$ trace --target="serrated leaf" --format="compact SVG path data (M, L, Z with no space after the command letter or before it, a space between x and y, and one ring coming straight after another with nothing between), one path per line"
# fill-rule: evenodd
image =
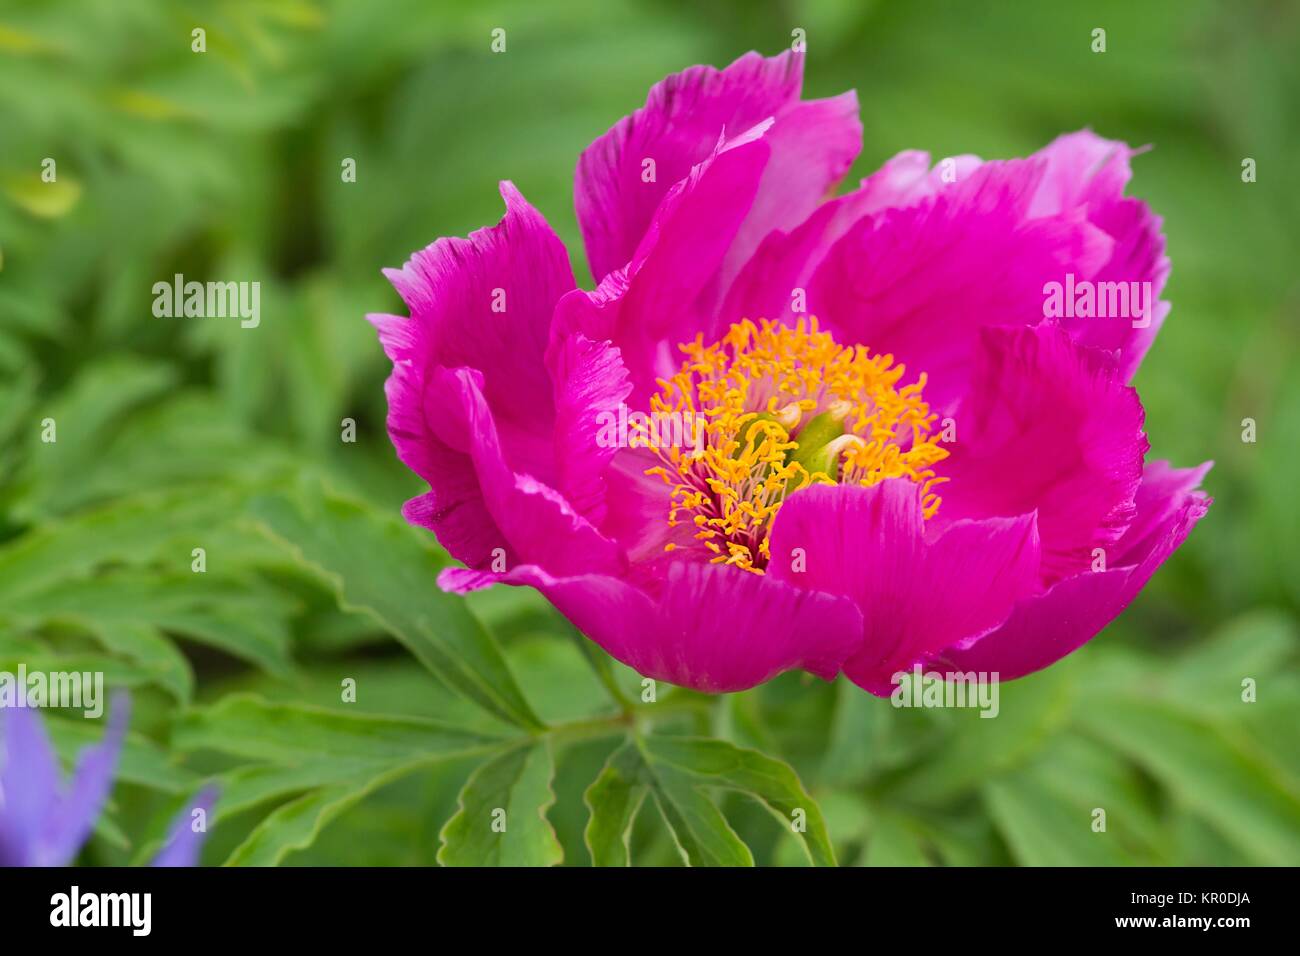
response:
M597 777L584 793L584 801L589 811L589 820L583 836L594 866L631 866L630 841L633 826L646 796L647 788L642 782L643 761L635 744L629 741L614 751Z
M500 743L499 739L429 719L351 714L294 704L274 704L250 695L239 694L226 697L212 707L193 710L177 721L172 744L182 750L211 750L251 759L293 765L325 759L354 762L358 766L405 762L417 759L440 759L488 750Z
M676 772L671 768L659 768L650 774L649 790L683 860L688 866L754 866L752 853L707 793L692 785L689 778Z
M265 764L245 765L218 776L219 796L211 817L216 821L238 814L266 802L311 790L364 778L353 761L324 758L293 765Z
M820 808L803 787L793 769L778 759L716 739L652 736L642 739L642 750L654 775L668 781L678 778L694 787L711 786L734 790L759 800L800 840L810 862L820 866L835 866L834 851Z
M411 771L447 760L489 753L501 746L497 739L427 719L353 714L289 704L273 704L249 695L231 695L214 706L189 712L177 723L172 744L180 750L213 750L270 764L234 769L217 780L222 789L213 819L220 820L276 798L307 791L269 814L227 860L227 865L278 865L290 852L308 847L328 823L368 794Z
M807 858L816 865L835 865L835 856L820 808L804 789L793 770L783 762L718 739L652 736L631 740L612 754L585 796L590 815L585 837L595 865L629 865L629 833L647 793L652 796L684 861L689 865L752 866L753 854L736 833L708 793L712 789L734 790L758 800L795 834Z
M113 502L101 508L49 524L0 546L0 614L13 598L92 573L99 565L115 561L137 564L157 559L162 553L175 554L175 567L189 567L192 538L226 520L238 501L231 492L211 490L203 494L155 492Z
M46 674L58 672L87 675L101 674L104 684L108 687L135 688L151 682L153 678L149 672L129 662L99 654L57 654L47 651L35 654L11 655L0 651L0 673L15 673L20 666L25 666L29 674L37 673ZM98 700L99 704L106 708L108 700Z
M522 694L499 647L458 597L441 592L435 582L444 562L397 519L379 515L358 504L324 493L304 492L310 503L300 504L285 496L264 496L255 501L252 509L272 537L282 542L302 563L331 584L344 606L367 613L394 635L440 680L506 721L535 730L543 726Z
M413 768L401 765L385 773L360 780L336 784L320 788L279 807L265 818L231 854L222 865L227 866L278 866L291 852L309 847L328 824L377 789L397 779Z
M60 581L36 591L23 594L8 603L5 614L30 627L48 621L71 621L94 633L115 626L137 628L135 645L139 651L139 629L157 628L169 630L217 648L284 678L292 673L288 619L294 605L274 591L214 575L188 573L180 575L139 572L132 570L79 581Z
M587 844L595 865L630 865L629 841L631 828L647 795L651 797L683 862L689 866L753 866L753 855L708 795L670 765L654 767L640 740L633 738L613 753L585 797L591 813L586 834Z
M554 763L549 744L544 741L527 741L513 747L474 770L461 791L458 810L442 830L438 862L445 866L553 866L563 862L563 850L545 813L556 799L551 786L554 774Z
M127 621L107 621L96 619L85 622L87 628L106 650L119 655L136 664L149 674L154 682L167 691L181 704L188 704L192 694L194 677L188 661L175 645L155 628L147 624Z
M144 362L130 358L112 358L85 368L76 380L42 415L54 420L57 440L52 442L37 441L33 431L28 460L32 477L32 499L25 501L15 509L21 515L51 513L46 504L54 489L64 483L77 484L98 473L103 464L105 446L109 444L122 419L138 406L159 396L176 382L176 370L162 364Z
M233 484L256 483L294 465L276 446L259 440L255 435L231 419L231 412L210 396L183 393L135 411L119 427L89 443L78 437L78 447L86 445L94 450L93 467L70 467L65 463L54 473L41 472L22 508L42 514L65 514L105 500L128 496L140 488L191 488L191 494L202 494L214 484L226 490ZM66 444L60 423L59 445ZM48 457L43 450L35 456L38 460Z

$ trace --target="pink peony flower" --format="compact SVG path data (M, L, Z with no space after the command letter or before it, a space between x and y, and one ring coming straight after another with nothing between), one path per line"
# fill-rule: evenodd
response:
M697 66L655 85L645 106L619 122L581 154L575 181L576 209L597 288L577 289L563 244L511 183L502 183L505 218L465 239L440 239L388 274L412 316L371 315L394 369L387 383L389 431L400 458L431 486L403 510L467 567L444 570L440 586L463 592L498 582L536 587L589 638L643 675L710 692L741 691L797 667L829 680L841 671L869 692L888 695L899 670L995 671L1005 680L1038 670L1079 648L1119 613L1205 513L1211 500L1196 489L1207 470L1145 461L1144 409L1129 382L1169 310L1159 297L1169 270L1159 220L1143 202L1123 196L1135 150L1085 131L1064 135L1028 159L986 162L964 155L931 166L927 153L901 152L849 194L827 199L861 147L856 94L802 102L802 56L748 54L722 70Z

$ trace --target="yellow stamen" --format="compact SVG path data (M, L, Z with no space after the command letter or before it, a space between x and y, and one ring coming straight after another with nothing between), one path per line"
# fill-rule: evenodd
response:
M686 358L678 371L651 400L650 420L679 416L697 430L695 443L662 447L647 440L637 443L652 448L662 464L648 470L670 485L669 527L688 522L712 560L762 574L770 556L768 537L772 521L787 495L814 483L857 483L868 487L891 477L903 477L921 485L924 516L933 517L941 502L931 489L943 481L930 467L949 455L930 435L936 419L920 396L926 376L901 389L894 388L906 371L888 355L871 355L865 346L842 346L812 318L788 326L767 320L738 322L716 343L706 346L701 337L680 347ZM802 428L822 412L843 425L843 433L828 441L822 427L819 455L801 454L797 458L839 465L810 472L796 457Z

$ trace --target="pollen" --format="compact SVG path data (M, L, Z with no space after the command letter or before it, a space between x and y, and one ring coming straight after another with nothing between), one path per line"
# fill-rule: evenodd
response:
M901 388L896 387L907 371L888 354L872 355L864 345L842 346L812 318L800 319L792 326L766 320L735 323L720 341L706 346L701 335L679 347L684 357L679 369L651 399L650 414L631 432L630 445L651 449L659 462L646 473L659 476L670 488L667 521L671 528L685 527L713 561L762 574L770 560L769 533L775 516L788 495L815 483L873 485L888 478L903 477L921 486L923 514L932 518L942 501L932 490L944 480L932 468L949 455L932 433L936 418L921 397L926 375ZM675 430L657 427L664 422L677 423ZM681 549L680 540L666 546Z

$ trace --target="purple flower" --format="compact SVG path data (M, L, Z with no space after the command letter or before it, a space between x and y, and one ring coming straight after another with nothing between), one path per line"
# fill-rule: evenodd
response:
M502 183L506 217L466 239L440 239L389 274L411 316L371 315L394 369L387 385L389 433L401 459L430 485L403 510L468 567L443 572L441 586L462 592L497 582L535 587L605 651L647 676L707 691L740 691L796 667L829 679L841 672L874 694L889 694L895 674L915 666L1024 676L1081 647L1127 605L1205 513L1211 500L1196 490L1210 464L1183 470L1147 458L1143 407L1129 382L1170 309L1159 297L1169 270L1160 221L1143 202L1123 196L1135 150L1087 131L1064 135L1026 160L994 161L901 152L849 193L826 199L856 157L861 137L855 94L802 102L802 56L749 54L722 70L697 66L655 85L645 104L589 146L578 162L574 200L597 288L577 289L563 244L512 184Z
M71 864L92 831L112 787L113 775L129 719L129 700L124 694L114 697L109 725L101 743L81 751L70 781L63 786L57 758L40 719L32 708L0 708L0 866L65 866ZM192 829L189 808L176 819L165 845L153 866L195 866L204 835ZM200 793L193 806L209 813L216 794L210 788Z

